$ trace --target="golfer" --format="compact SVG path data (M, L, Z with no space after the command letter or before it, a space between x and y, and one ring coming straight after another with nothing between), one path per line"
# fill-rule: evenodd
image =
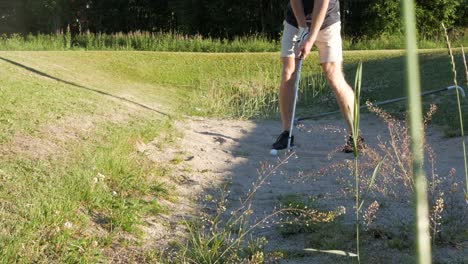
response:
M351 134L351 123L350 116L353 117L354 94L352 89L345 79L342 69L343 56L342 49L341 29L339 0L290 0L287 8L286 15L281 43L281 56L282 66L281 79L279 91L279 104L283 131L279 136L273 146L273 148L278 150L287 148L290 127L292 120L292 115L295 92L296 66L299 59L306 59L313 45L317 47L321 66L328 82L335 94L337 102L348 127L348 133ZM343 148L343 152L353 152L351 135ZM360 146L364 146L363 138L359 138ZM291 147L295 138L291 137Z

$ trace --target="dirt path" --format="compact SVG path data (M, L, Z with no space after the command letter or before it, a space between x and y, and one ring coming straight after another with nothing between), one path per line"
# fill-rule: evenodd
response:
M201 119L184 120L176 126L185 134L175 148L155 149L148 145L149 157L158 162L178 161L174 187L179 195L179 200L167 203L173 213L164 220L168 223L165 230L158 218L151 222L155 231L155 225L160 225L158 232L153 232L151 238L160 241L160 246L164 246L168 239L174 239L174 233L183 236L183 229L180 224L183 219L195 215L201 210L207 209L200 205L207 195L217 192L223 183L230 182L228 199L232 208L236 207L240 198L244 198L257 180L261 169L276 164L285 154L276 157L269 155L270 146L279 132L279 121L242 121ZM321 169L353 159L353 155L339 152L346 136L342 119L331 118L315 121L305 121L296 132L297 153L277 170L258 190L253 200L253 220L260 219L272 212L278 207L281 197L291 196L320 197L321 210L330 210L345 209L344 221L350 221L354 218L353 209L354 201L352 196L344 192L343 178L348 176L341 171L337 173L329 173L320 177L315 176ZM429 127L427 139L437 154L436 161L438 174L445 175L454 167L458 176L462 181L463 164L460 138L445 139L438 128ZM268 240L267 251L283 251L290 252L301 251L304 247L311 246L304 235L300 233L285 237L281 235L276 226L269 226L254 230L253 235L257 237L263 236ZM389 135L384 123L373 115L363 115L361 123L361 127L369 147L375 147ZM322 254L312 254L299 257L282 259L281 263L329 263L330 259ZM401 204L388 204L383 215L396 217L400 214L407 214L411 212L411 207L401 209ZM387 250L389 254L398 253L398 250ZM388 221L399 221L397 217Z

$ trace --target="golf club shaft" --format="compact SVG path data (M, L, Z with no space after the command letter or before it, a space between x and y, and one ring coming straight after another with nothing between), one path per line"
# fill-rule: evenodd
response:
M290 126L288 141L287 149L289 150L291 147L291 143L293 131L295 115L296 107L298 96L298 95L300 80L302 65L302 59L299 59L296 66L296 78L294 88L295 89L294 94L293 107L291 119Z

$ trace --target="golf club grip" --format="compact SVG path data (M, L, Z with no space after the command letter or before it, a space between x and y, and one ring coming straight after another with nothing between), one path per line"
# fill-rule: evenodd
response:
M293 131L294 122L295 116L296 107L298 95L300 80L301 73L302 67L302 59L299 59L298 64L297 62L296 77L294 88L295 89L294 94L293 107L291 119L290 123L290 127L288 141L288 147L287 145L288 150L289 150L291 146L291 142Z

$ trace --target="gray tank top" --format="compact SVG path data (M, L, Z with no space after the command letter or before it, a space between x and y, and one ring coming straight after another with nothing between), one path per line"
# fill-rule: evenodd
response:
M323 29L335 23L340 21L340 9L339 0L330 0L328 8L325 19L321 27ZM314 0L302 0L304 8L304 13L307 20L311 19L311 15L314 7ZM298 27L298 24L294 15L290 2L289 2L286 13L286 22L294 26L294 27Z

